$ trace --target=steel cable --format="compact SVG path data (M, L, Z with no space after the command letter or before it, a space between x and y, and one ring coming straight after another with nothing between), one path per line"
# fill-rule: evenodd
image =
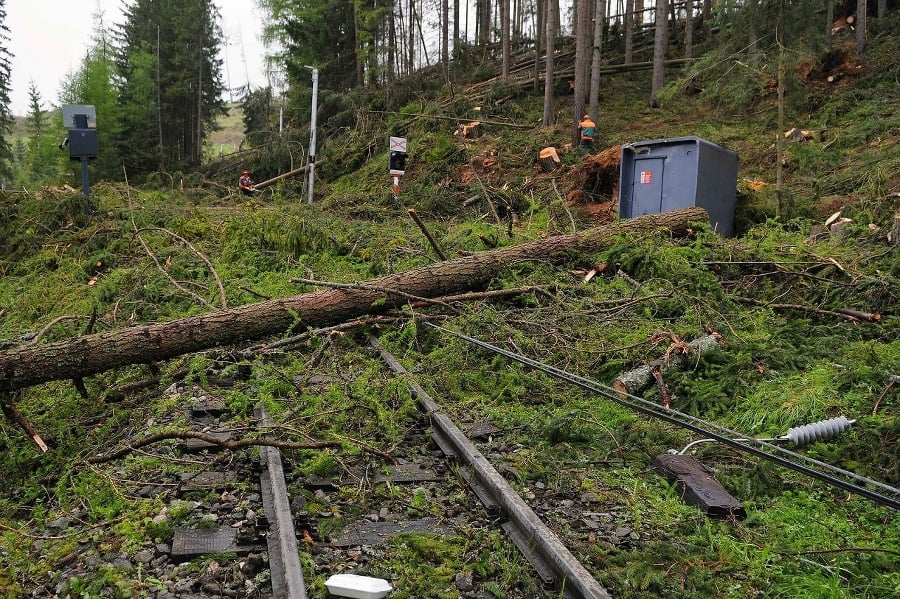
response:
M734 448L757 456L824 482L841 489L895 509L900 509L900 499L882 494L873 490L853 483L775 454L780 453L796 460L804 461L821 468L881 489L900 498L900 489L783 448L765 441L749 438L742 434L711 422L668 408L664 408L643 398L619 391L603 384L490 344L480 340L426 321L425 324L437 330L544 372L556 378L594 392L618 404L649 416L657 418L706 436ZM761 447L770 450L765 452Z

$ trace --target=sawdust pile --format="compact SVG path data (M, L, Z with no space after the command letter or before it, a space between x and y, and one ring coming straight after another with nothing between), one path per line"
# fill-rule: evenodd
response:
M572 187L565 197L569 205L579 207L587 211L593 220L601 223L614 221L617 213L619 174L621 158L621 145L616 145L596 154L588 155L582 163L567 173L566 178Z

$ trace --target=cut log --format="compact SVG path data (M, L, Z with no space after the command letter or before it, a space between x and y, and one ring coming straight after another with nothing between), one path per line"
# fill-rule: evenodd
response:
M465 124L460 124L455 131L456 135L464 139L472 139L480 137L482 134L481 123L477 121L473 121Z
M550 173L555 171L560 167L561 163L560 159L556 150L554 147L547 147L540 151L538 161L541 168L544 172Z
M653 374L656 369L662 374L672 370L684 369L692 362L698 361L701 356L712 351L718 350L723 342L722 336L718 334L711 334L696 339L687 344L688 352L678 352L673 355L663 357L624 373L615 379L613 386L617 391L634 395L639 394L658 380Z
M280 334L292 328L328 326L367 314L374 314L403 306L409 299L382 291L388 289L415 296L431 298L481 288L510 264L539 256L543 262L560 263L573 255L593 253L609 244L614 236L621 233L640 235L666 229L679 236L688 232L692 223L708 222L707 212L697 206L659 214L647 215L574 233L462 257L379 278L357 288L325 289L290 297L254 303L164 323L156 323L82 336L70 340L32 346L22 346L0 351L0 392L14 390L53 380L70 379L87 376L129 364L144 364L224 345L238 344Z

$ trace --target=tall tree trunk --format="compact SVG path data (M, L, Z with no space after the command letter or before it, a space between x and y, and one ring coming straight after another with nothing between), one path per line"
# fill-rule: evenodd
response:
M694 9L693 4L694 0L687 0L685 4L684 43L684 58L688 59L692 59L693 31L694 26L693 11Z
M776 217L781 217L784 208L783 203L784 196L783 189L783 136L781 132L785 130L784 109L785 81L785 50L783 42L783 36L784 20L782 12L782 7L779 3L779 12L775 34L778 54L777 75L777 112L776 153Z
M501 25L501 64L501 80L505 83L509 81L510 61L510 0L500 0L500 9L501 13L500 17Z
M553 11L554 19L554 27L553 34L555 39L560 37L562 33L561 24L561 11L560 0L551 0L551 10Z
M427 47L425 40L424 33L421 24L421 18L420 14L416 11L416 27L419 33L419 38L421 43L422 53L424 58L424 62L425 66L429 66L430 64Z
M408 17L409 21L407 35L408 33L408 52L409 56L408 61L408 68L407 75L411 75L415 70L415 42L416 20L416 11L415 0L408 0Z
M826 26L825 33L826 47L829 52L833 49L833 38L832 31L834 19L834 0L826 0Z
M202 157L201 153L202 149L203 123L202 117L203 97L203 59L198 60L197 108L196 125L196 135L191 137L195 140L192 148L191 157L194 163L198 165L200 164Z
M442 0L441 6L442 10L441 28L442 36L442 43L441 62L446 73L449 67L449 0Z
M535 47L533 91L536 95L540 90L540 70L539 68L542 49L546 47L546 28L545 24L546 10L546 6L550 0L536 0L535 4L536 16L536 26Z
M555 7L555 0L545 0L547 12L546 25L545 77L544 86L543 126L552 126L554 123L554 109L553 98L554 76L554 63L555 41L557 25L558 13Z
M624 23L624 65L631 65L633 60L634 32L634 0L626 0L625 6Z
M389 83L394 81L397 65L397 48L396 25L395 13L392 5L389 15L388 32L388 44L387 67L387 79Z
M588 88L587 74L590 63L590 0L577 0L575 7L576 26L575 31L576 42L574 76L573 128L572 133L573 146L579 146L579 124L585 111L585 99Z
M602 57L603 33L606 17L606 12L607 0L595 0L595 11L591 66L590 95L590 106L589 113L595 123L599 125L599 102L600 72Z
M747 51L749 58L756 59L758 55L758 35L756 27L756 16L758 12L758 0L748 0L745 5L744 9L749 12L751 16L749 25L748 36L748 49Z
M459 15L460 17L460 0L454 0L453 21L453 44L454 54L459 46L460 38Z
M887 0L877 0L877 18L881 19L886 15L887 7Z
M159 172L165 172L164 147L164 141L162 117L161 75L160 33L160 28L157 24L156 82L157 102L157 109L158 131L159 137L158 141L159 147Z
M856 19L855 25L856 27L856 51L858 55L862 56L866 48L867 34L867 0L857 0Z
M406 41L408 37L406 33L406 20L404 16L403 0L396 0L397 4L397 14L395 20L396 26L395 30L396 36L395 40L397 50L396 54L397 58L397 69L396 73L398 78L408 74L409 69L408 62L408 52L406 48Z
M685 234L692 221L708 221L706 210L692 207L675 211L629 219L583 231L454 259L387 276L362 284L316 291L297 296L255 303L174 321L133 327L78 337L72 340L40 345L26 345L0 351L0 392L7 392L53 380L81 378L129 364L151 363L218 346L241 343L283 333L300 321L304 327L318 327L336 324L362 315L381 312L404 305L408 300L400 295L384 292L390 290L419 297L432 298L482 287L509 265L539 256L541 260L559 264L570 256L593 253L607 246L616 235L626 233L637 235L669 228L677 235Z
M664 67L667 48L668 31L666 15L667 0L656 0L654 53L652 83L650 106L654 108L659 107L658 94L664 83Z
M491 5L490 0L477 0L476 7L477 16L476 27L477 37L479 45L486 45L490 43L491 17Z
M359 11L360 8L358 3L354 2L353 7L354 37L356 50L355 54L356 66L356 85L361 86L365 85L364 70L364 66L365 54L361 38L361 33Z

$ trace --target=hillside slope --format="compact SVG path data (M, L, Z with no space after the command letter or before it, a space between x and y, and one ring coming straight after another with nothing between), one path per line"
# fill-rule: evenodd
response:
M572 253L561 267L537 254L501 270L479 295L404 303L373 318L339 330L308 330L300 313L282 336L194 353L159 364L159 379L141 365L120 366L84 379L84 397L70 380L49 382L0 396L5 408L14 407L51 446L45 454L9 417L0 422L0 566L0 595L12 597L78 588L88 595L151 596L165 573L125 567L134 556L170 542L177 506L167 496L134 492L171 475L177 450L136 452L107 464L92 463L95 455L183 425L166 387L194 385L242 416L262 401L276 420L280 439L338 439L339 450L284 452L293 470L291 495L304 498L321 531L336 531L389 496L413 515L442 515L471 499L462 486L454 498L357 482L339 487L340 503L328 504L303 483L323 473L380 472L395 449L422 421L405 387L366 345L366 333L374 332L456 421L490 428L482 450L615 597L890 597L900 588L900 520L895 509L854 492L853 484L893 498L900 483L900 273L896 79L898 34L873 40L867 64L843 85L812 92L804 111L791 111L791 127L825 133L786 145L783 195L775 194L775 140L783 137L770 94L745 112L723 110L676 79L661 109L646 108L646 75L610 77L604 84L598 153L586 159L570 146L571 97L559 95L557 126L540 127L542 97L496 85L424 96L391 113L367 104L354 105L356 127L341 129L341 110L324 121L316 202L307 205L303 179L288 179L249 199L235 194L232 174L246 163L260 181L302 161L303 137L215 160L204 175L160 176L156 188L103 183L93 186L97 213L87 216L80 196L53 191L3 196L0 205L0 361L24 345L42 347L50 343L309 292L328 284L357 283L434 264L438 255L406 210L414 207L443 253L452 258L582 230L610 217L615 181L591 163L614 158L622 143L694 135L738 152L738 235L726 239L699 222L688 235L617 235L595 251ZM690 451L745 508L747 518L711 518L684 503L677 488L653 470L653 459L703 437L427 326L426 320L603 385L652 361L687 355L685 368L666 370L638 395L652 405L752 438L780 438L791 428L842 416L856 421L851 428L783 454L798 463L832 465L854 475L847 489L718 443L700 443ZM330 572L354 569L391 579L397 597L553 597L502 533L472 526L445 536L414 535L337 563L320 563L310 549L303 573L318 594ZM396 197L387 172L388 136L407 136L411 156ZM685 352L690 341L715 334L723 340L717 351L699 356ZM536 158L547 145L559 149L561 170L543 173ZM454 135L458 123L481 120L482 135L468 140ZM213 559L191 563L199 579L218 567ZM265 348L292 339L289 349Z

